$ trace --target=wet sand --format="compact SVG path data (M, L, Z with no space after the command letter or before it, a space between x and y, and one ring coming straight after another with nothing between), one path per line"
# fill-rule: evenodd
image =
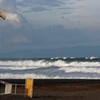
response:
M33 93L33 97L31 98L27 97L23 95L16 95L12 94L8 95L0 95L0 100L29 100L29 99L34 100L100 100L100 80L94 80L80 79L76 80L78 79L36 79L34 80ZM25 82L25 80L19 79L21 80L15 79L9 79L3 80L3 79L1 80L16 84L24 84ZM24 89L23 87L19 87L18 90L19 92L24 93ZM0 94L3 90L4 92L4 85L1 85L0 83Z

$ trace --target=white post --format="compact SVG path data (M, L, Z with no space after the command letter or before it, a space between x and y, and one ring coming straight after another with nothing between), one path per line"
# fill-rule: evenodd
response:
M12 92L12 84L7 83L6 85L5 83L5 94L11 94Z

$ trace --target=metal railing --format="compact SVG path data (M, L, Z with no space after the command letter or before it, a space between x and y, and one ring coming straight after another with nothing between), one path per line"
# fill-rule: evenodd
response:
M28 80L27 78L25 84L16 84L10 83L0 80L0 83L4 85L4 87L0 87L0 88L4 88L4 92L2 93L0 93L0 95L14 94L17 95L22 95L30 97L32 97L33 93L33 79L28 78Z

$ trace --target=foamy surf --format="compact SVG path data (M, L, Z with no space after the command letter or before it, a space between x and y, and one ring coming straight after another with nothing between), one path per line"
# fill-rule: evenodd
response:
M69 58L65 57L59 58L61 57L57 57L53 58L49 58L33 59L0 59L0 78L3 79L23 79L29 77L31 77L37 79L100 79L100 58L98 57L89 57L79 58L71 57Z

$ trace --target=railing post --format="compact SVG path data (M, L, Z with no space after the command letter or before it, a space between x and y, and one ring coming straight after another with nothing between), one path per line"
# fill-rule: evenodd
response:
M12 92L12 84L7 83L6 85L5 83L5 94L11 94Z
M25 90L26 94L25 92L26 96L27 96L31 98L32 98L33 94L33 79L29 78L26 79L25 87L26 91Z
M17 84L15 84L15 93L16 95Z

